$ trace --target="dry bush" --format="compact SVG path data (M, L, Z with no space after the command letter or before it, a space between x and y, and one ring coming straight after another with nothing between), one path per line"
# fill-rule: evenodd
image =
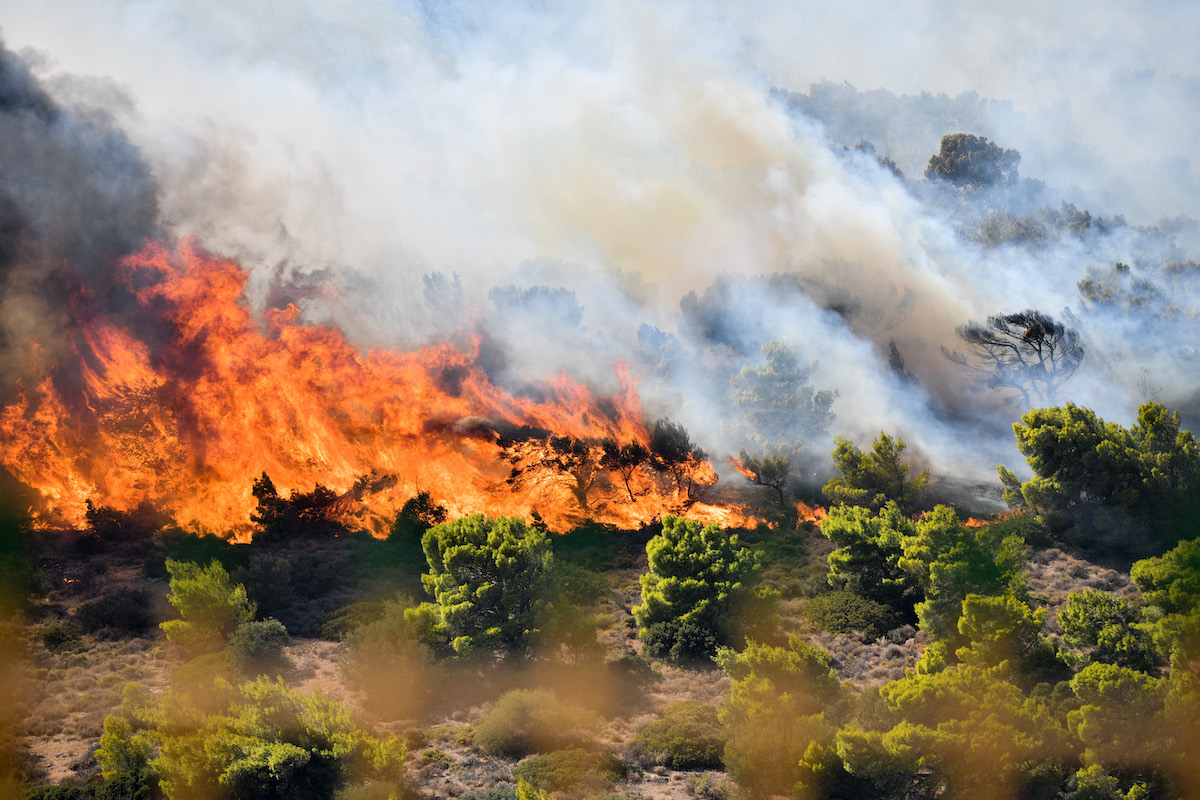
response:
M591 742L600 723L599 717L593 712L563 703L553 692L542 689L527 690L518 688L501 696L475 727L475 741L485 753L513 757L518 757L533 753L583 746Z

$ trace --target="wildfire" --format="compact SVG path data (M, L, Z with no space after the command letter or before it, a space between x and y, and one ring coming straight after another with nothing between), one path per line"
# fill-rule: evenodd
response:
M81 292L73 307L80 331L73 344L82 381L61 380L64 364L51 367L33 389L22 388L16 401L0 410L0 462L45 498L40 523L81 525L87 500L128 511L147 501L185 527L246 535L256 503L251 483L265 471L279 489L305 493L318 484L355 499L356 526L382 535L406 498L422 488L455 515L479 512L527 516L535 509L552 529L562 530L585 517L623 526L645 522L689 504L689 515L721 522L726 510L696 502L690 493L717 480L709 463L677 464L674 473L643 466L622 477L600 467L602 442L643 443L649 440L633 378L621 364L615 367L622 388L615 397L600 398L564 374L542 387L538 401L513 395L492 384L475 362L475 355L443 343L409 352L376 349L362 353L337 328L301 324L296 306L267 311L264 330L241 301L248 276L235 262L208 254L190 241L174 247L152 242L117 267L145 316L167 333L151 344L91 309L89 298ZM571 443L590 466L556 468L554 458L563 440ZM520 429L552 432L553 438L528 437L517 454L499 431ZM512 481L516 462L541 464L528 480Z
M810 522L816 524L819 528L822 522L828 517L828 510L819 506L811 506L801 501L797 503L797 509L798 517L801 522Z

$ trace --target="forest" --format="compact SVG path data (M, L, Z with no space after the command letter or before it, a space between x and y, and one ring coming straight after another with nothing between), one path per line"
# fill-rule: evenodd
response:
M1188 116L1200 91L1185 5L1164 1L1144 10L1024 4L976 16L938 1L921 10L711 2L557 8L517 2L192 3L188 0L0 2L0 797L27 800L671 800L955 800L1181 800L1200 796L1200 406L1200 189Z

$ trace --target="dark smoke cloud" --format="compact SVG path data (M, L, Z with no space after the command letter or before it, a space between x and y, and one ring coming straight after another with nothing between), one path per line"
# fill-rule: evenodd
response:
M153 234L156 226L156 184L134 145L103 114L72 109L51 98L19 57L0 45L0 296L0 372L5 378L4 392L10 390L13 377L29 366L29 340L33 338L50 357L61 347L71 290L85 283L102 309L120 305L122 289L109 279L109 269L117 258L140 247L143 239Z

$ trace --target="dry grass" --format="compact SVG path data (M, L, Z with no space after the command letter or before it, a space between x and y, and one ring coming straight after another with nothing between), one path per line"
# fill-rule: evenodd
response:
M1057 548L1049 549L1030 553L1027 566L1027 585L1034 599L1049 610L1046 632L1055 640L1063 633L1057 623L1057 612L1066 605L1069 594L1089 588L1111 593L1134 604L1141 605L1141 594L1128 575L1096 564Z

